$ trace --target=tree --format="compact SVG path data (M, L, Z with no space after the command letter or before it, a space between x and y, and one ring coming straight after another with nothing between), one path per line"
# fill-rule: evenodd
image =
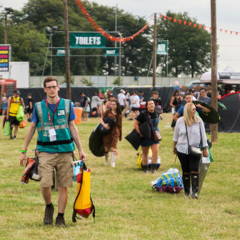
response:
M172 21L168 20L162 20L158 25L158 38L161 39L168 40L169 42L168 61L169 59L169 73L176 77L182 74L194 76L202 73L210 67L210 61L211 39L210 34L205 30L182 24L174 23L173 20L174 19L180 20L188 22L192 22L192 26L196 23L196 19L192 19L188 16L186 12L182 14L180 13L176 14L168 11L166 15L168 17L172 17Z
M42 73L43 66L45 54L45 50L44 46L47 44L47 40L44 34L38 32L32 23L23 23L25 24L20 24L16 26L12 25L9 29L8 34L8 42L12 47L12 61L30 61L30 75L41 75Z
M63 28L63 11L61 2L58 0L47 1L49 0L30 0L23 10L25 18L22 20L33 22L36 27L40 32L44 32L46 26L58 26L61 31ZM71 70L74 75L101 75L103 74L114 75L114 57L104 57L104 49L71 49L71 55L103 55L103 57L71 57ZM151 58L150 47L146 50L145 45L149 45L149 39L141 34L135 39L122 45L124 56L122 59L122 73L125 75L141 75L148 67ZM101 28L107 31L113 31L115 28L115 8L99 5L95 2L91 3L87 1L83 1L84 6L95 21ZM69 19L69 31L92 31L94 30L79 10L75 2L73 1L68 1ZM135 17L128 13L124 13L123 9L118 11L119 20L118 18L119 25L123 26L122 32L124 37L129 36L135 33L145 25L146 21L142 18ZM59 57L53 57L53 73L63 74L64 69L63 58ZM62 33L58 32L53 36L53 46L61 47L64 45ZM107 47L114 47L114 43L110 41L106 41ZM57 49L53 49L53 55L55 55ZM49 70L47 67L46 74L48 74Z

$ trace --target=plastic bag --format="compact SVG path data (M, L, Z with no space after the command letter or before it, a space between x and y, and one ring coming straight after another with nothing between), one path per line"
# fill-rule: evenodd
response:
M20 105L18 109L18 114L17 112L16 118L18 122L22 122L24 119L24 109L22 105Z
M11 129L10 122L8 121L6 121L4 125L3 134L5 136L9 136L11 133Z
M73 181L77 181L76 180L77 175L80 173L80 168L82 164L82 161L78 160L80 161L74 161L73 164L73 170L74 176Z

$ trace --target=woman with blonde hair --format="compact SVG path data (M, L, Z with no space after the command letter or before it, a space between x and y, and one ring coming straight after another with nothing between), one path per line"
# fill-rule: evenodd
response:
M195 156L189 152L189 145L198 148L203 147L203 156L206 157L208 156L207 145L208 147L207 140L204 125L202 119L196 115L196 106L192 103L187 103L184 108L184 112L183 117L179 118L176 124L173 141L174 141L174 147L173 151L178 157L180 161L183 175L182 175L185 193L186 196L190 196L190 179L191 177L192 189L192 198L198 199L198 188L199 172L198 172L201 156Z

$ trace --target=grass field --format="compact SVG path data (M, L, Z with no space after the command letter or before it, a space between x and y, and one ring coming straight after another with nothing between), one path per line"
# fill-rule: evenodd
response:
M20 129L16 140L10 140L0 132L0 239L22 239L26 240L39 239L107 239L111 240L120 239L170 239L185 240L191 239L195 240L210 239L240 239L240 183L239 179L240 167L239 161L240 145L240 133L219 133L218 144L213 144L212 151L214 161L210 166L198 200L186 199L183 192L178 195L154 192L151 188L151 181L155 180L162 173L173 167L174 159L172 152L172 144L173 132L170 127L171 114L163 114L163 119L159 125L163 139L160 146L160 155L162 162L161 166L156 175L142 173L136 165L137 157L136 152L124 138L118 145L118 153L115 169L110 166L104 166L104 158L95 158L88 149L88 139L91 132L97 124L98 119L90 119L78 126L83 149L87 155L86 164L92 170L91 187L92 196L96 209L96 219L95 224L92 217L80 220L76 223L71 223L72 207L77 187L76 183L69 190L69 196L67 208L65 213L66 227L43 226L44 204L40 192L38 182L31 181L26 185L22 185L20 181L23 170L19 165L19 151L22 147L27 128ZM127 135L133 128L133 121L123 120L123 136ZM58 192L53 190L53 202L56 211ZM36 140L35 136L28 149L34 149ZM177 160L176 167L180 170L180 165ZM28 151L29 156L33 156L34 152Z

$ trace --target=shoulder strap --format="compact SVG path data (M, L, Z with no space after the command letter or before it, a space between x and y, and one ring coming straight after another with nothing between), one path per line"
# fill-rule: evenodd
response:
M147 112L148 113L148 117L150 121L152 130L154 134L154 129L151 118L149 113Z
M201 140L200 143L202 143L202 138L203 140L202 135L202 134L200 122L199 123L200 136Z

